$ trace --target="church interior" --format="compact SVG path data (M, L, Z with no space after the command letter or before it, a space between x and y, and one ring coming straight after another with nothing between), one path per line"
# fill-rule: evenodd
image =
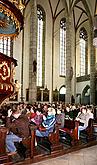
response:
M32 164L48 158L52 158L82 149L90 146L97 145L97 65L97 0L19 0L0 0L0 140L0 164L6 165L19 164ZM9 144L7 139L10 134L13 138L13 134L22 139L18 141L14 141L15 153L8 149L7 142ZM29 123L29 137L22 136L28 131L25 131L27 123L25 117L26 116ZM22 121L20 116L23 116ZM18 125L19 122L23 123ZM19 134L23 131L22 135ZM17 115L18 113L18 117L14 117Z

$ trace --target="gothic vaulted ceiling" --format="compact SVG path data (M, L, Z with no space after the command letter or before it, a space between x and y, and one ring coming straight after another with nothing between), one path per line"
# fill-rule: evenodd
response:
M94 23L94 17L97 13L97 0L65 0L65 1L67 4L68 12L72 12L71 11L73 12L74 23L75 29L78 29L80 25L88 20L89 20L90 17L93 21Z
M63 1L65 6L63 7L68 9L66 10L69 12L73 11L72 12L74 21L74 25L76 30L80 27L81 24L89 20L90 19L94 20L94 15L97 14L97 0L55 0L55 5L61 3L59 2ZM0 12L0 19L1 17L0 21L1 21L3 20L3 16L7 21L6 22L6 24L4 24L4 28L0 27L1 33L1 34L5 32L7 35L7 33L11 33L13 34L18 27L18 22L16 22L16 19L13 23L12 18L12 16L8 18L8 14L4 13L5 12ZM3 5L3 2L7 3L8 1L12 2L14 0L0 0L0 5ZM21 2L26 6L27 4L30 0L21 0L23 1L19 1ZM53 0L44 0L48 2L54 3L53 2ZM9 23L10 21L10 26L8 27L8 24L7 23ZM6 17L4 17L4 14L6 14ZM20 14L18 15L19 17L20 19ZM4 29L6 28L5 27L6 27L7 27L9 28ZM17 24L16 26L15 21ZM8 3L9 5L11 4L9 3ZM4 10L3 8L2 10ZM17 3L17 0L16 1ZM39 3L39 0L38 1ZM17 28L16 27L17 25Z

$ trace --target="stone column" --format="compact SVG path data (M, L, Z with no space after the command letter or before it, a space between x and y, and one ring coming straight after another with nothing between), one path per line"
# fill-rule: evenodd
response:
M33 0L29 3L31 3L31 8L30 23L30 44L29 59L29 103L31 103L31 104L35 102L36 102L37 96L37 91L36 80L36 76L37 68L36 70L37 65L36 60L37 62L37 7L36 0Z
M65 101L66 103L70 103L71 101L71 92L72 94L71 87L71 47L72 43L71 40L72 32L71 34L72 30L72 20L70 16L68 16L66 22L67 27L66 30L66 94Z
M74 98L76 104L76 32L74 27L72 26L71 43L72 41L71 48L71 57L72 55L71 60L72 61L71 64L72 68L71 77L71 94Z
M23 64L24 60L24 28L22 31L22 55L21 59L22 57L21 66L21 97L20 98L22 103L24 101L23 90L24 90L23 87L24 87L23 82L23 77L24 71L23 73L24 62ZM18 97L19 99L19 96Z
M89 41L90 45L90 104L95 104L95 94L96 86L95 71L95 50L94 52L95 49L93 45L93 28L92 27L94 26L91 26L90 33L90 43Z

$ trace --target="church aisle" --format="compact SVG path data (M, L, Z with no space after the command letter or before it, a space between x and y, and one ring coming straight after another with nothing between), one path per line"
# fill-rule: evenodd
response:
M97 145L93 146L88 148L82 149L78 151L67 154L59 157L50 159L36 163L31 164L31 165L35 164L33 165L46 165L44 164L49 165L97 165Z

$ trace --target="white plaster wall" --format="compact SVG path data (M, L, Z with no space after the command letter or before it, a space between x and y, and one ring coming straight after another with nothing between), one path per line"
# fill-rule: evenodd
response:
M21 61L22 47L22 32L14 39L13 50L13 56L17 61L18 66L15 68L16 72L15 73L15 79L17 79L20 83L21 81L21 75L20 71L21 67Z
M24 18L24 52L23 67L23 94L25 98L26 96L26 89L29 88L29 52L30 38L30 16L31 12L30 3L28 3L28 4L25 11Z
M28 12L32 9L29 10L29 3L28 6L27 5L25 15L24 22L24 49L23 64L23 90L24 94L23 95L25 98L26 94L26 89L28 88L29 82L29 35L30 35L29 31L30 25L29 27L30 21L29 16L30 18L30 12ZM22 33L23 31L21 31L19 35L15 38L14 42L13 51L13 56L16 60L17 59L18 66L15 69L15 79L17 79L21 85L21 74L22 58ZM19 97L19 101L20 101L21 93L20 91Z
M15 80L19 80L18 81L21 85L21 66L22 58L21 60L22 54L22 30L19 35L14 39L13 50L13 56L17 61L17 65L19 66L16 66L15 71L15 78L14 76ZM19 97L18 98L20 102L21 90L19 93Z

